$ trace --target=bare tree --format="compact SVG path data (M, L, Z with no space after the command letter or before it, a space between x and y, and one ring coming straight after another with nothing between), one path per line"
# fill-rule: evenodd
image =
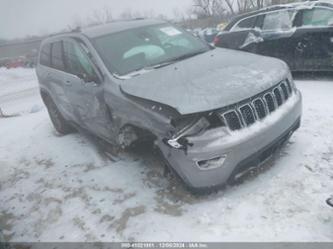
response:
M259 9L263 8L265 3L265 0L258 0L256 1L257 3L256 8Z
M70 30L74 30L82 27L97 26L95 25L105 24L113 21L113 17L112 14L111 9L106 6L103 7L105 8L100 9L96 9L92 11L90 15L85 18L85 22L80 18L82 17L76 16L74 20L71 24L67 25L67 29Z
M223 16L227 10L226 11L225 5L225 1L223 0L193 0L193 11L192 11L197 17L202 18L216 16Z
M234 15L235 15L236 10L235 12L234 7L234 0L225 0L226 5L228 6L229 10L233 16Z
M89 26L103 24L108 23L113 21L113 18L112 13L110 8L106 6L103 7L105 8L94 10L90 16L88 18L88 23L87 23Z
M225 5L225 1L223 0L215 0L214 2L213 0L212 7L213 5L213 10L212 12L214 16L220 17L225 16L226 12L227 14L227 9Z
M260 9L264 7L264 5L271 1L267 0L225 0L225 4L227 5L230 12L233 15L237 13L243 13L252 10L256 9ZM271 0L273 1L275 0Z
M194 2L193 7L194 7L193 11L197 16L201 18L204 17L208 17L213 16L213 2L216 0L194 0Z
M250 8L250 1L248 0L237 0L237 5L238 11L239 13L243 13L249 10Z
M77 15L72 23L67 25L67 28L69 31L74 30L81 27L86 26L82 21L82 19L78 16Z
M130 19L143 18L143 17L148 14L149 15L153 14L153 12L148 12L142 13L138 11L134 12L133 13L132 9L128 9L124 10L120 15L120 18L123 19L129 20ZM150 17L152 17L151 15Z

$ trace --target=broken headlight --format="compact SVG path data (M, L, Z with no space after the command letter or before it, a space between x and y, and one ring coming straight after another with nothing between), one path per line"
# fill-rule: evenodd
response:
M178 149L180 149L188 145L187 142L186 137L196 135L206 130L210 125L209 121L204 117L202 117L198 119L194 119L193 121L184 123L183 121L179 126L180 126L178 129L171 138L166 140L166 143L172 147Z

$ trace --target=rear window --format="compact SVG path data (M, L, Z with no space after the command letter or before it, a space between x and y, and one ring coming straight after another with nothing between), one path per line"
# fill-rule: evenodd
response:
M40 53L40 64L47 66L50 66L51 64L50 58L51 56L51 44L50 43L43 45L43 46Z

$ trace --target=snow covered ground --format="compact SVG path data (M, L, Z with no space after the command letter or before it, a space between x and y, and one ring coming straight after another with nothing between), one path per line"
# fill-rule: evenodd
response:
M278 158L271 162L272 167L259 175L237 186L231 187L208 196L194 197L187 193L181 185L163 177L163 167L158 157L149 151L123 154L115 160L110 160L90 138L80 134L75 134L61 137L56 134L52 126L38 94L37 81L33 70L28 69L0 70L0 106L5 114L20 114L10 118L0 118L0 227L8 240L15 241L125 241L131 240L142 241L317 241L333 241L333 210L325 205L325 199L333 193L333 79L299 79L295 82L302 92L304 99L304 113L302 126L293 136Z

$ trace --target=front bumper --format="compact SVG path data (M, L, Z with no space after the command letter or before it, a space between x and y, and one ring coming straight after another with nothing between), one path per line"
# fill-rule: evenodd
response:
M193 145L186 152L182 150L171 148L159 140L157 145L167 162L177 173L191 189L213 189L225 184L229 180L250 167L257 166L268 157L275 152L278 147L300 126L300 121L302 113L302 98L300 92L296 91L294 95L277 110L267 117L262 121L240 131L234 132L226 135L221 129L216 129L208 131L201 136L190 138ZM203 170L199 168L196 162L200 160L205 160L218 157L223 155L226 156L224 163L218 168Z

